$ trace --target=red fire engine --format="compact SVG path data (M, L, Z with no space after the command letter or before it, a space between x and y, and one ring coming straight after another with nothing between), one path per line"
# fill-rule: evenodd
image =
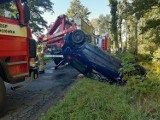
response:
M103 50L107 52L109 51L109 35L110 34L106 33L102 35L98 37L97 37L95 45L99 47Z
M33 63L32 67L30 64L34 62L34 59L36 55L36 44L35 40L32 39L32 36L31 31L28 25L28 23L30 19L30 13L28 5L27 0L1 0L0 3L0 8L2 12L0 18L0 112L1 114L5 106L6 97L6 93L5 86L4 82L11 83L11 84L20 82L25 80L25 78L30 76L33 72L35 79L37 76L37 69L34 65ZM8 8L2 8L7 5L11 5L14 6L14 10L6 9ZM15 88L18 87L17 85Z

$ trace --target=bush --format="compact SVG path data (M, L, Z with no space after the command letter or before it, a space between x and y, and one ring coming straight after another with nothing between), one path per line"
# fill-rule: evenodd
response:
M160 63L160 48L158 48L153 54L153 62L157 62Z
M145 74L137 73L136 74L137 68L135 67L139 65L135 62L136 60L135 56L131 53L129 52L128 51L124 57L122 57L122 63L123 67L120 69L120 73L124 75L123 80L127 81L126 89L126 93L127 93L132 96L130 97L136 98L143 99L147 96L148 96L156 90L159 92L160 92L160 90L158 86L160 85L160 75L159 73L155 71L155 69L152 70L147 73L145 77ZM153 66L153 64L152 64L148 66Z
M144 102L150 102L155 100L159 100L160 86L160 74L156 72L151 71L149 72L148 73L145 78L143 76L143 78L138 76L134 76L130 77L130 78L127 82L125 89L126 94L130 96L133 100L132 102L134 101L138 101L141 106L142 104L143 106ZM151 101L148 101L149 99ZM145 101L146 99L147 101Z
M136 57L136 61L141 62L148 62L152 61L152 55L150 54L138 54Z
M119 71L121 75L124 75L123 80L125 80L125 81L129 79L130 73L135 70L135 66L134 68L135 64L135 59L134 55L129 52L126 52L125 56L122 57L122 64L123 66Z

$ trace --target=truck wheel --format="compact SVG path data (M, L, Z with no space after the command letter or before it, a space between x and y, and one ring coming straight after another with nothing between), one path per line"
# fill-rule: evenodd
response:
M0 78L0 117L1 115L4 111L4 109L6 101L6 89L3 81L1 77Z
M83 31L79 30L76 30L72 33L71 38L73 43L75 44L79 44L83 42L84 42L85 35Z

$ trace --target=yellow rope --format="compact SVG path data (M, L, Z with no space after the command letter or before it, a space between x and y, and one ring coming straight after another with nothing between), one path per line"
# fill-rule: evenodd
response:
M30 77L27 83L26 84L13 87L10 88L14 91L17 90L21 90L25 88L32 82L33 78L33 72L32 72Z

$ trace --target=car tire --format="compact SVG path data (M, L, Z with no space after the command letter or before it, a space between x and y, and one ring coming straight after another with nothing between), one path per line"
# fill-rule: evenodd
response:
M85 41L84 37L85 39L85 35L83 31L79 30L75 30L71 35L71 37L73 44L80 44L84 42Z
M1 77L0 78L0 117L4 112L4 110L6 102L6 89L3 81Z

